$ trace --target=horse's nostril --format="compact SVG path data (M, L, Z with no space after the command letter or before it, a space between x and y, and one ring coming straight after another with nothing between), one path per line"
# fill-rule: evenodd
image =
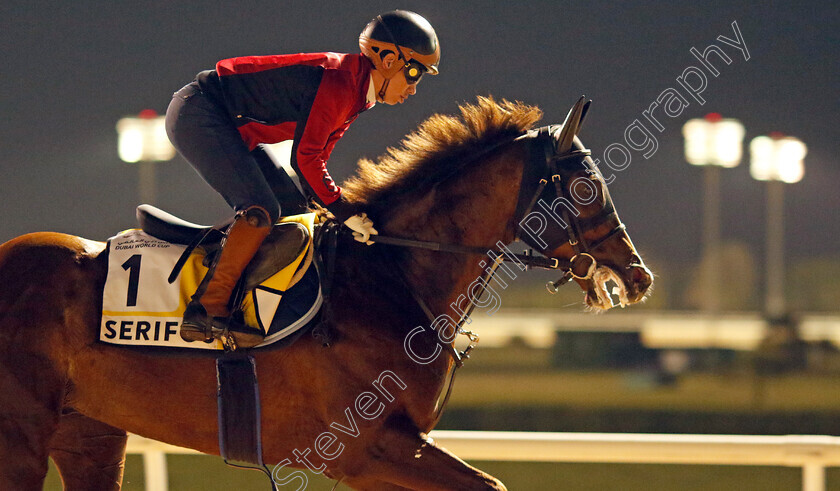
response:
M651 275L647 272L646 268L642 267L633 267L632 277L633 281L638 287L639 291L643 291L651 285L652 281Z

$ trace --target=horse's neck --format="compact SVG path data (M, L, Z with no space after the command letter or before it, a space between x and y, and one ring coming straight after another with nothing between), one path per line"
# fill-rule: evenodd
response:
M520 144L512 146L474 166L451 181L437 185L419 201L407 204L387 224L386 233L436 242L494 249L498 240L507 243L513 239L513 221L521 178L524 149ZM411 250L406 267L412 285L428 303L434 314L452 313L449 306L459 295L466 294L470 284L483 274L485 266L480 265L487 257L416 250Z

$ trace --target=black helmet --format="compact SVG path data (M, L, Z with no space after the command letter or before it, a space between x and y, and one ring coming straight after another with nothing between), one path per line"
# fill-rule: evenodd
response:
M362 53L373 62L374 66L383 73L386 79L389 79L413 60L421 65L429 73L434 75L438 74L438 65L440 58L440 50L437 35L428 21L420 15L413 12L402 10L394 10L380 15L369 22L359 37L359 45ZM382 52L391 51L403 59L403 64L396 63L387 71L382 66Z

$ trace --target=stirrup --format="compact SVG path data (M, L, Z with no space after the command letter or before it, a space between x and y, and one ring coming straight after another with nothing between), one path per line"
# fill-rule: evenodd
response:
M253 328L233 319L218 317L210 317L204 308L199 302L191 301L185 312L180 331L181 338L187 341L200 341L205 342L215 339L220 340L232 349L255 347L264 341L265 335L261 330Z
M191 301L185 310L180 330L180 335L183 340L188 341L209 341L214 339L212 331L213 327L212 320L207 313L203 305L196 301Z

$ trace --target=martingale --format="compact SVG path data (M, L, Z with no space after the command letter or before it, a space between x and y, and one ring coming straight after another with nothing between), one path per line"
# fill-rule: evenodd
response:
M223 350L223 345L218 339L205 342L189 342L182 339L179 332L181 320L187 303L208 270L204 265L205 251L202 247L194 248L184 263L179 275L170 284L168 277L187 247L157 238L139 229L131 229L108 239L108 272L103 294L103 301L99 340L111 344ZM311 267L312 232L316 215L307 214L282 219L302 223L310 232L310 241L295 260L243 296L241 307L246 323L267 333L263 346L279 341L307 325L316 316L322 302L316 267Z

